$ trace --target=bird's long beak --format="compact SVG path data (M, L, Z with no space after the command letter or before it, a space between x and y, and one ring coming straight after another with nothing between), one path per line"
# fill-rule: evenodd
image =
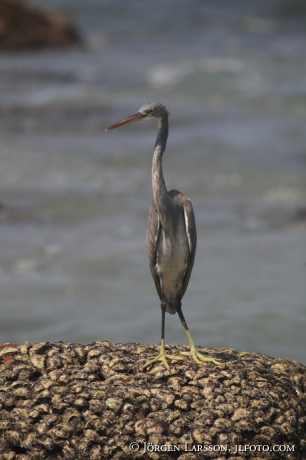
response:
M114 129L130 123L136 122L144 119L144 117L142 113L140 112L138 112L117 122L108 127L105 131L113 130Z

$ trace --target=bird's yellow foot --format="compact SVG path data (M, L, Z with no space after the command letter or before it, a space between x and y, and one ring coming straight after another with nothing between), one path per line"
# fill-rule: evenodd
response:
M205 356L198 352L197 347L196 347L189 330L185 328L185 332L189 343L190 348L190 352L181 352L179 353L185 356L191 356L193 359L197 364L201 364L203 362L211 362L216 365L221 365L222 363L216 359L209 357Z
M143 369L147 368L150 365L156 362L161 361L165 366L169 371L170 369L170 367L167 361L167 359L172 360L183 360L185 359L181 356L170 355L166 353L164 342L162 340L160 354L155 358L146 363L143 367Z
M181 352L179 353L185 356L191 356L193 359L197 364L201 364L203 362L211 362L216 365L221 365L221 362L216 359L209 357L205 356L202 354L198 352L196 348L192 349L188 352Z

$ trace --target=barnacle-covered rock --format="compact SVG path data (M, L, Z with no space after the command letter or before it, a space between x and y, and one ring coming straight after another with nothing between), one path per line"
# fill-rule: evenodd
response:
M191 360L174 361L169 372L160 362L143 371L143 365L158 352L158 347L135 344L112 344L108 342L97 342L86 346L64 342L33 344L7 344L0 346L0 460L33 460L46 458L51 460L98 459L177 459L181 460L204 459L272 459L305 460L306 453L306 367L296 362L255 353L239 352L229 349L208 350L203 348L200 352L212 355L223 363L219 366L209 363L198 365ZM169 347L172 355L180 352L186 347Z

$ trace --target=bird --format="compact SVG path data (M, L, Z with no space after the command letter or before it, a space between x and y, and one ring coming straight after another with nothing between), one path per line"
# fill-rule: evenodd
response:
M144 120L154 120L157 124L157 136L153 152L152 167L152 178L153 200L149 211L146 242L150 269L160 299L161 309L161 342L159 355L142 366L144 369L160 360L169 371L171 369L168 360L181 360L190 355L197 364L204 362L211 362L217 365L221 364L218 360L201 354L196 347L182 311L182 305L181 301L186 291L194 263L197 239L195 218L192 203L185 195L174 189L167 190L162 169L162 160L167 142L169 129L168 124L169 110L162 104L158 102L150 102L141 106L137 112L109 126L105 131L109 131L128 124ZM165 346L165 312L172 314L178 313L180 319L188 340L190 352L180 352L180 355L171 355L167 353Z

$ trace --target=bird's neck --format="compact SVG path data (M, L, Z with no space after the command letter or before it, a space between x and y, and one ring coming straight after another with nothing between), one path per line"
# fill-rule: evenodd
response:
M166 187L163 175L162 166L162 157L165 150L168 136L168 117L166 116L159 120L158 121L158 132L155 144L152 163L152 181L153 195L156 206L161 219L164 214L166 216L167 204L170 199Z

